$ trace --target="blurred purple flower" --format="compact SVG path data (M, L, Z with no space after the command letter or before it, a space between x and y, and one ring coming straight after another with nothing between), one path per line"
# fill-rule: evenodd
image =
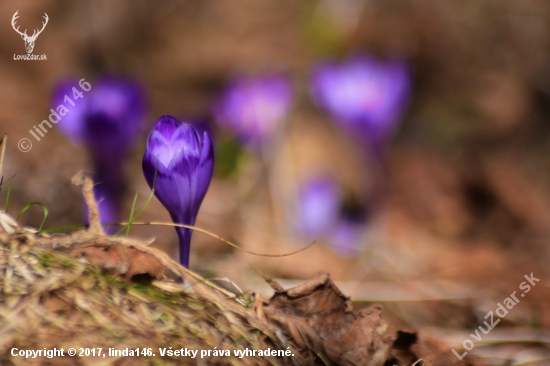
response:
M396 128L407 106L411 91L411 77L407 63L400 60L381 61L367 55L357 55L342 63L326 61L314 68L311 80L311 90L314 101L325 110L353 136L360 139L362 143L368 143L376 150L383 147Z
M338 219L340 204L340 193L334 181L330 178L326 176L315 176L303 184L299 189L298 204L298 213L297 222L300 233L306 236L315 236L324 235L334 224Z
M86 148L91 155L95 166L95 180L98 184L94 188L95 195L98 200L101 219L103 223L119 220L118 210L124 185L122 173L124 159L129 150L141 132L146 111L146 101L145 92L139 84L132 80L113 77L102 77L92 83L91 90L87 91L83 90L76 79L71 79L60 82L54 89L52 103L54 109L59 106L63 106L69 111L59 119L57 126L62 133L76 144ZM112 228L106 230L112 233Z
M327 239L332 249L337 252L342 256L347 257L351 257L361 252L362 246L362 238L364 231L364 225L346 217L341 217L332 229L330 235Z
M234 79L227 87L220 97L216 100L213 106L213 114L220 125L233 131L244 141L256 145L269 140L275 132L278 124L282 123L289 112L292 100L292 87L289 79L282 75L271 75L257 77L243 77Z
M156 123L148 138L147 145L142 164L145 178L149 186L155 189L155 195L168 211L175 223L194 225L197 214L210 183L213 173L214 161L212 144L207 132L199 134L192 125L180 122L171 116L162 116ZM178 227L176 230L178 234L180 243L180 262L187 268L189 264L190 244L192 230Z
M53 106L65 105L70 111L61 119L57 125L61 132L77 144L86 147L95 159L112 160L126 153L139 135L142 130L146 109L145 93L141 86L133 80L111 77L103 77L94 82L90 91L83 93L82 99L74 99L72 88L80 89L77 80L67 80L58 84L53 95ZM74 106L69 105L64 96L68 96L73 100Z
M329 175L319 175L311 178L300 187L298 194L298 205L296 226L300 234L306 237L323 240L334 251L345 257L353 256L361 251L361 242L365 227L364 223L365 219L360 212L351 211L346 213L342 213L342 197L339 188L336 183Z

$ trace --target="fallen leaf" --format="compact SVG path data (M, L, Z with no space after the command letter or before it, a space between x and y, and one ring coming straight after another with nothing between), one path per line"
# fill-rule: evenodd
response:
M280 285L275 284L276 293L269 301L256 303L256 311L260 317L288 332L300 348L298 352L301 358L305 360L306 364L317 365L329 364L367 366L380 365L384 363L391 341L383 337L388 325L383 320L381 307L376 305L363 310L356 315L353 311L351 301L337 288L326 273L320 273L312 279L302 284L287 290L280 291Z

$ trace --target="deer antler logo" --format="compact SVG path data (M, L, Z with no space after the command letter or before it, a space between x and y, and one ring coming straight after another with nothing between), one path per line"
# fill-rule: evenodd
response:
M26 30L23 32L19 31L19 26L16 27L16 20L19 16L17 10L12 18L11 24L14 30L19 34L20 34L25 43L25 46L27 53L31 54L34 48L36 39L41 33L47 25L49 19L47 14L45 12L44 17L45 21L42 24L42 29L38 30L34 30L33 34L30 36L27 35Z

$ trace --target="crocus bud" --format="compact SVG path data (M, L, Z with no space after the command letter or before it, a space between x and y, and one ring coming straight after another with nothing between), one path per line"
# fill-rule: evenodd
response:
M357 55L342 63L327 61L320 63L313 71L311 81L311 90L314 101L338 122L354 137L358 139L361 144L370 144L379 154L397 127L407 105L410 95L411 76L407 64L399 60L381 61L367 55Z
M256 146L271 139L280 123L282 123L289 112L292 100L292 91L291 84L288 78L282 75L268 75L260 77L245 77L237 78L230 82L222 94L215 102L213 108L213 113L217 122L223 127L233 131L244 142Z
M145 93L139 84L134 81L120 78L104 77L89 83L89 88L83 88L78 80L66 80L58 84L54 90L52 104L54 109L64 105L66 111L56 125L62 133L76 144L85 148L90 154L93 160L95 173L94 180L98 183L93 190L99 203L100 216L103 223L119 220L118 210L124 184L123 173L123 162L129 150L141 132L146 111Z
M148 138L146 150L143 157L142 165L145 178L149 186L154 189L155 195L168 211L174 223L194 225L197 214L209 186L213 173L214 161L212 143L207 132L199 134L191 124L181 123L176 119L170 116L162 116L155 124ZM187 228L176 227L179 238L180 263L187 268L189 264L190 244L192 230Z

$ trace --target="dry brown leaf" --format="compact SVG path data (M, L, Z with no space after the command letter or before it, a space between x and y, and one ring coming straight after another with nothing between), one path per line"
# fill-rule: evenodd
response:
M397 330L393 325L391 329L383 318L381 305L374 305L354 314L351 300L339 290L326 273L320 273L312 279L295 287L285 290L274 280L266 278L267 282L273 287L275 293L269 301L258 297L253 307L259 319L272 324L286 332L299 348L292 350L300 364L317 365L377 366L389 364L403 366L423 360L421 364L426 366L473 365L479 366L484 364L471 359L460 361L444 346L429 340L420 340L415 332L408 330Z
M312 365L323 364L354 365L360 366L380 365L385 361L391 340L387 340L383 336L388 327L382 318L381 308L376 306L363 310L357 314L353 313L351 301L343 295L330 279L329 274L321 273L311 280L288 290L278 291L279 285L274 286L277 292L268 302L256 302L256 311L259 316L287 331L300 347L300 356ZM309 350L314 349L315 354Z

